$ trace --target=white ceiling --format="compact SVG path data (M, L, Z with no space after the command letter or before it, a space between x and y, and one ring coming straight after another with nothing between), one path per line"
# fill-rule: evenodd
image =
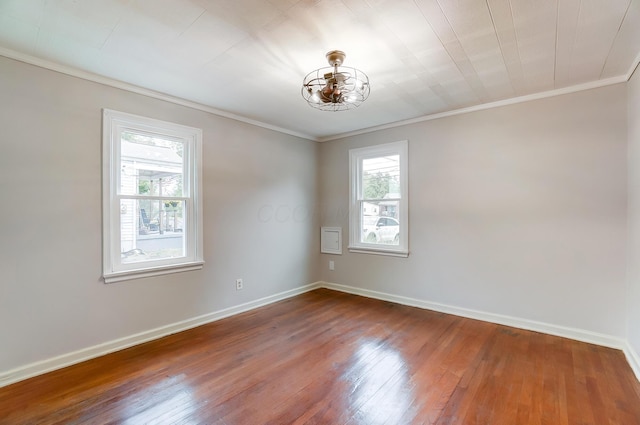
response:
M0 54L42 64L58 64L181 98L314 139L324 139L369 128L518 97L577 86L588 87L626 80L637 63L640 50L640 0L227 0L0 0ZM319 111L308 106L300 94L302 80L308 72L327 65L324 53L336 49L347 52L345 64L365 71L371 80L371 96L360 108L341 112Z

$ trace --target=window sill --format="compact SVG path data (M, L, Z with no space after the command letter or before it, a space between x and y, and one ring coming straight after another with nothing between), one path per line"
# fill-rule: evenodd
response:
M205 261L195 261L193 262L185 263L174 265L150 268L131 270L109 273L105 273L103 276L105 283L113 283L128 280L169 274L202 269Z
M368 254L389 256L406 258L409 256L409 252L404 250L387 250L378 248L356 247L349 247L348 250L352 253L357 253Z

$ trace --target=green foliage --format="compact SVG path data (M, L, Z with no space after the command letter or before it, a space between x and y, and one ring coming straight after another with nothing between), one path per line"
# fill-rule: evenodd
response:
M363 194L365 199L384 199L389 194L398 194L400 191L399 183L396 178L388 173L377 172L375 173L370 173L365 171L363 175Z
M364 171L363 179L364 195L365 199L382 199L385 195L389 193L390 185L389 186L390 177L388 173L383 174L380 172L373 174Z
M138 185L138 193L140 194L144 194L149 193L151 189L149 180L139 180Z

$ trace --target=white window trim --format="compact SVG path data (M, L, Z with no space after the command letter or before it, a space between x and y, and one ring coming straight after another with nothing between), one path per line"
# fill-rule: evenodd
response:
M404 257L409 256L408 229L409 225L408 214L408 141L404 140L396 142L349 150L350 178L349 232L349 252ZM361 242L360 237L362 227L360 209L360 201L358 197L361 193L362 164L364 159L374 158L388 155L400 155L400 188L401 198L399 202L400 242L398 246L381 245Z
M110 283L132 279L200 269L203 267L203 230L202 195L202 129L195 128L112 110L103 109L103 276L105 283ZM125 264L120 261L120 204L118 191L120 174L113 162L119 165L120 149L120 136L123 130L128 130L177 138L185 141L185 156L184 185L190 196L190 207L187 213L187 227L184 231L186 242L186 256L181 258Z

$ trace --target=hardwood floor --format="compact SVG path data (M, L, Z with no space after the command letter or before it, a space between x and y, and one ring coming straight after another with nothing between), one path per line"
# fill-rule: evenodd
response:
M326 290L318 290L278 303L8 386L0 389L0 424L240 424L244 425L271 424L469 424L496 425L549 424L640 425L640 385L620 351L551 336Z

